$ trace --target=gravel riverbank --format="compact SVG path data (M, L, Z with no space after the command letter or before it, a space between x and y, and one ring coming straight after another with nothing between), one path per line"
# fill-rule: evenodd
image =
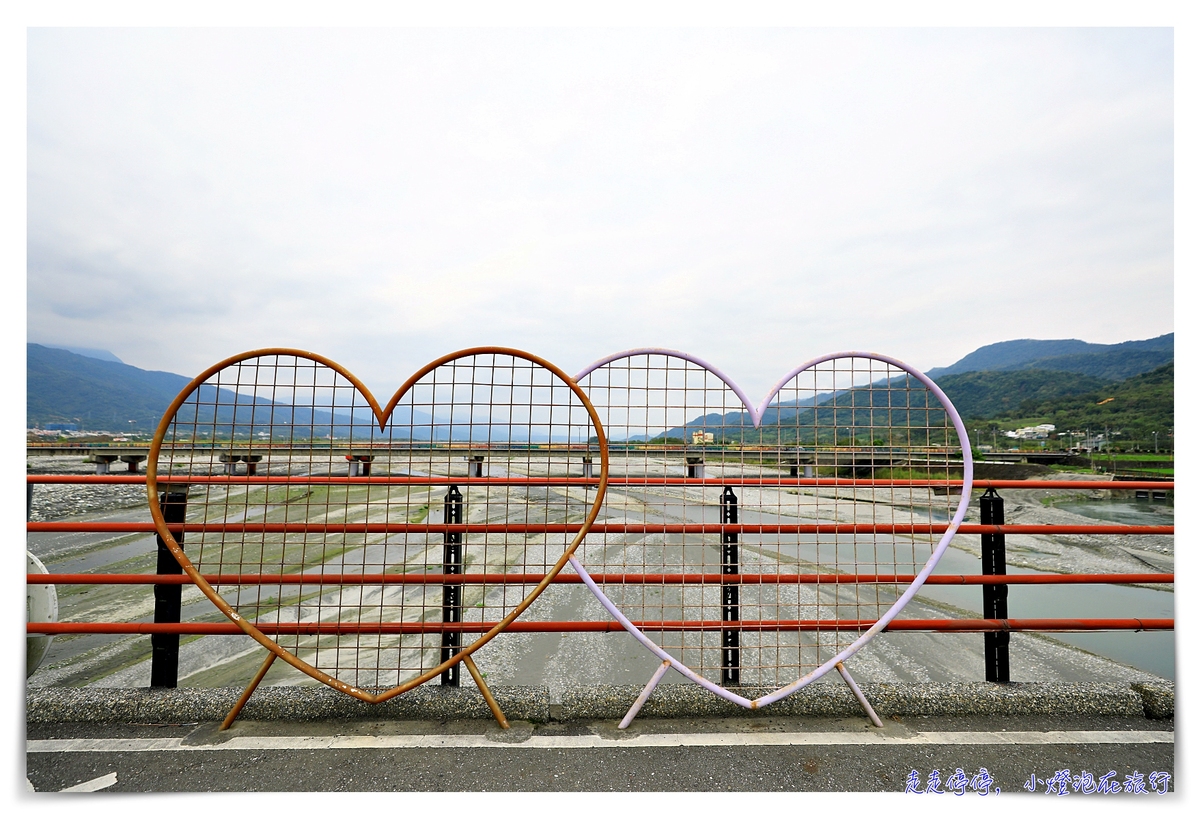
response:
M658 665L657 659L625 634L508 634L503 634L475 656L491 685L546 685L555 701L574 685L643 684ZM1173 537L1148 535L1008 535L1009 567L1050 572L1156 572L1173 570ZM857 679L865 683L957 683L983 679L982 638L979 634L891 633L876 639L850 662ZM31 686L143 687L149 680L149 638L81 635L55 638L43 667L28 681ZM1158 678L1153 674L1077 648L1051 636L1021 633L1012 635L1012 680L1026 682L1132 682ZM33 535L29 537L29 547L53 571L78 570L153 572L153 535ZM97 519L149 519L144 486L39 485L33 491L30 520ZM245 684L262 659L262 649L242 637L205 637L183 640L180 659L180 686L217 687ZM151 615L153 594L148 586L99 587L72 586L59 589L63 620L131 621ZM1063 491L1004 490L1006 522L1021 524L1087 524L1095 521L1043 501L1064 498ZM526 614L530 618L603 619L607 616L585 589L579 586L550 589ZM29 457L28 473L93 473L95 469L81 458ZM905 611L907 617L942 618L963 614L937 598L921 596ZM185 618L224 620L196 589L184 589ZM277 662L265 684L313 685L309 678ZM956 536L951 548L978 564L979 537ZM1148 505L1168 524L1172 520L1165 508ZM966 521L978 521L978 502L973 502ZM665 684L685 681L672 671L664 679ZM1081 497L1103 497L1103 492L1079 491Z

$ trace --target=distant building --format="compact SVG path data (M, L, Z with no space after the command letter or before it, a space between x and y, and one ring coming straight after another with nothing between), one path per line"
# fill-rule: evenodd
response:
M68 431L73 432L78 431L78 426L74 423L47 423L42 428L47 431Z
M714 434L701 431L694 431L692 434L692 441L693 445L699 445L714 442Z
M1046 440L1050 433L1055 431L1055 424L1039 424L1041 425L1030 427L1024 427L1014 431L1006 431L1005 436L1009 438L1025 440Z

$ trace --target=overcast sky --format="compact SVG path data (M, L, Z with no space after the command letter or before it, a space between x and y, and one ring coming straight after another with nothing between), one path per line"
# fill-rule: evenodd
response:
M28 36L28 341L109 349L130 365L191 375L228 355L264 346L294 346L331 356L387 396L417 367L442 354L473 345L515 346L546 357L573 373L603 355L634 346L672 347L705 357L742 384L754 402L785 371L819 354L852 348L890 354L923 369L947 365L982 345L1017 338L1073 338L1108 344L1173 332L1173 43L1170 29L547 29L163 29L33 29Z

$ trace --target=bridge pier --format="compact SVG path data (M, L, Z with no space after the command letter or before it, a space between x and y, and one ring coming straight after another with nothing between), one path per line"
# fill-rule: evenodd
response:
M247 464L246 473L249 476L256 475L257 463L261 461L262 455L241 454L229 453L220 453L219 458L220 462L224 463L226 467L226 474L231 475L237 474L237 462L244 462Z
M138 473L138 464L148 458L144 455L122 455L119 459L127 464L128 464L127 471L131 473Z
M367 454L356 454L352 453L345 456L348 462L348 477L355 477L361 476L365 477L370 476L371 470L371 464L375 456Z
M98 475L105 475L109 473L109 468L110 464L118 460L118 455L98 454L93 454L92 459L96 467L95 473Z
M803 469L803 478L810 479L815 476L815 453L810 452L800 449L796 451L794 458L784 461L789 467L790 477L797 478L801 476L801 466Z
M486 457L483 455L472 454L464 457L468 462L468 477L484 477L484 472L483 465Z
M583 455L583 463L582 476L586 478L590 478L594 476L593 469L593 457L590 455Z
M685 456L687 467L686 476L689 478L704 478L705 474L704 465L704 456Z

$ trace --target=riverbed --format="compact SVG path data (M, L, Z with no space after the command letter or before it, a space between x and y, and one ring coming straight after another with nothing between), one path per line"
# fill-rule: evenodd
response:
M659 661L626 634L505 634L479 651L476 659L489 680L501 684L548 684L556 694L573 684L640 683L652 674ZM1174 633L1012 635L1011 662L1013 681L1124 681L1157 677L1174 678ZM1009 535L1008 544L1010 572L1140 572L1173 570L1173 542L1171 536L1059 535ZM981 634L890 633L875 639L849 663L859 681L963 681L983 678ZM56 637L42 668L29 680L31 685L145 686L149 678L149 638L93 636ZM1008 612L1012 618L1051 616L1174 616L1172 589L1101 586L1011 587ZM155 548L153 535L30 535L29 546L54 571L152 572ZM143 487L39 486L34 491L30 519L150 520ZM180 686L244 685L262 660L263 650L244 636L183 639L180 660ZM63 620L145 621L152 615L153 599L149 586L64 586L59 593ZM1003 491L1009 523L1070 523L1102 518L1084 516L1075 506L1095 507L1099 493L1082 492L1068 504L1046 505L1044 491ZM604 620L609 616L583 586L553 586L524 614L525 619ZM977 587L926 586L903 614L910 619L981 614L981 590ZM956 536L937 573L980 573L978 536ZM184 619L225 621L197 589L184 587ZM30 458L30 472L89 473L90 467L78 458ZM266 679L266 684L310 684L314 681L279 662ZM680 502L696 520L707 520L720 511L716 493L710 500ZM899 497L895 514L912 516L918 510ZM1148 513L1163 521L1173 519L1157 506ZM591 534L580 555L600 541ZM807 560L802 543L792 559ZM672 671L663 683L685 681ZM978 505L974 502L968 521L978 520ZM632 491L624 502L638 502Z

